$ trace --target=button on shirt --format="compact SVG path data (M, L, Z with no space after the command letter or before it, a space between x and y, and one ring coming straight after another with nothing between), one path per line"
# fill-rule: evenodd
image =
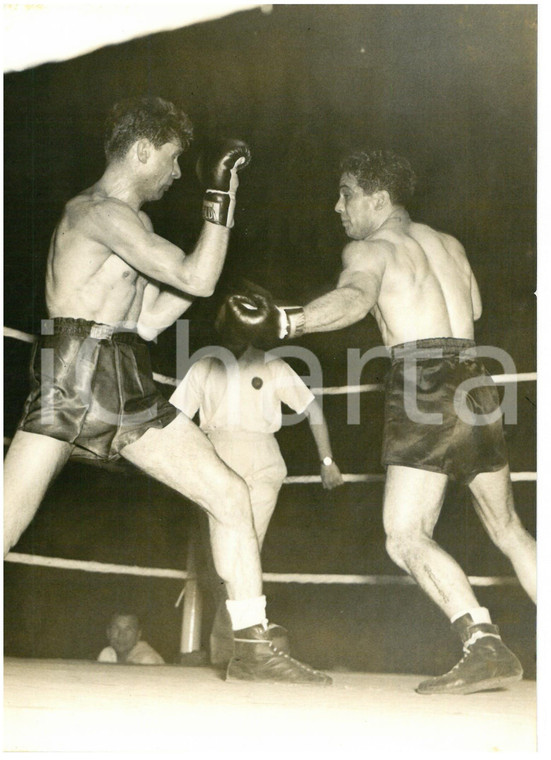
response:
M302 413L314 399L314 395L287 363L277 356L250 347L237 359L228 353L229 361L223 361L217 357L204 357L193 365L170 398L171 403L191 418L199 411L200 425L203 430L235 430L262 433L273 433L280 429L282 422L281 402L285 404L297 413Z

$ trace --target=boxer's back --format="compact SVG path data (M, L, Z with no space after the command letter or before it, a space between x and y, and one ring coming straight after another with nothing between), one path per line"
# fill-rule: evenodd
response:
M386 345L394 345L409 341L435 337L473 338L473 308L471 292L471 270L463 249L459 242L450 236L436 231L425 225L413 223L408 218L406 222L383 225L370 242L377 243L384 248L385 268L377 304L373 310Z

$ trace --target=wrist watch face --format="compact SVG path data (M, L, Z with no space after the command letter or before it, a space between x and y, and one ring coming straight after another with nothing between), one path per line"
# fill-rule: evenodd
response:
M331 457L327 456L322 459L322 464L326 466L328 466L332 464L333 463L333 459Z

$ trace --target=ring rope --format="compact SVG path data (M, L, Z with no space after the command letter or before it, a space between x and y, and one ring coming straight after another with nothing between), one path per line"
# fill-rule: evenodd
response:
M317 388L311 388L312 393L319 395L331 395L346 394L379 391L383 391L385 386L381 383L376 384L367 384L352 386L341 386ZM506 373L490 375L494 382L498 384L505 384L517 382L529 382L537 380L537 372L527 372L525 373Z
M4 326L3 331L4 337L8 337L20 340L21 341L29 343L33 343L37 340L36 336L11 328Z
M354 483L367 482L384 482L386 478L385 473L378 473L374 474L342 474L344 482ZM321 476L317 475L308 475L304 476L287 476L283 482L287 484L297 484L322 483ZM512 472L510 475L512 482L520 482L537 481L537 472Z
M173 569L153 568L106 563L95 561L59 558L13 552L9 552L4 559L9 562L30 565L72 570L83 570L89 572L108 573L188 580L191 576L188 572Z
M118 574L186 580L196 579L194 574L179 570L159 568L146 568L138 566L121 565L84 560L77 560L25 554L26 553L9 552L5 558L6 562L35 566L109 574ZM264 582L330 585L336 584L355 585L416 585L415 581L407 575L375 575L341 574L263 573ZM518 585L518 581L515 577L469 576L469 582L475 586Z

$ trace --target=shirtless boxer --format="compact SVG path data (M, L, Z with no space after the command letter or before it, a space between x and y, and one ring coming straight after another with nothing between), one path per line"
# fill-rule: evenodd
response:
M465 574L453 558L434 541L433 532L442 508L448 477L467 483L472 493L475 509L492 540L511 562L522 586L535 603L536 599L536 544L516 515L500 416L483 424L499 406L497 391L476 353L473 322L481 316L481 298L462 245L451 236L412 221L404 207L414 190L415 178L408 161L387 151L354 154L343 162L338 202L335 207L350 241L343 250L343 268L337 288L303 307L279 308L260 295L251 300L237 293L232 301L235 311L256 337L296 337L300 334L337 330L360 320L373 313L392 361L386 389L383 463L387 469L383 511L388 553L395 563L411 576L450 619L464 646L464 658L446 674L420 683L418 693L468 693L501 686L522 677L521 663L504 645L487 609L480 607ZM469 424L465 409L478 414L478 425ZM457 391L464 400L462 414L454 400ZM472 381L468 394L461 395L461 383Z
M115 105L108 120L105 135L106 170L98 182L68 202L51 241L47 265L46 296L48 316L32 358L32 386L21 420L5 460L5 554L15 544L35 513L48 487L73 452L105 461L122 457L201 506L208 515L212 549L217 571L228 587L228 607L236 641L236 662L232 664L231 677L244 679L328 683L330 678L278 652L268 637L259 553L246 483L220 460L203 432L163 398L153 383L147 344L185 312L195 298L212 295L224 263L234 212L239 170L251 160L246 144L232 139L210 148L198 161L197 172L206 189L203 205L204 225L191 255L154 233L150 220L141 209L144 203L159 199L181 175L178 159L192 139L192 124L184 113L160 98L146 98Z

